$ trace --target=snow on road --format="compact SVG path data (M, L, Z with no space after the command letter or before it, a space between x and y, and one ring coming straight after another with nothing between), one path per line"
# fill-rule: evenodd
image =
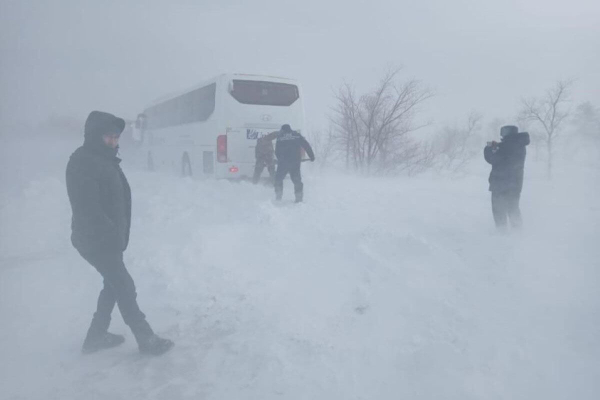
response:
M271 188L243 183L184 179L125 168L133 189L134 214L132 238L125 260L137 284L139 303L157 332L176 341L176 348L159 358L141 357L137 352L133 338L115 310L111 331L127 334L127 342L118 348L85 357L79 351L102 282L98 275L69 245L69 212L61 168L52 169L3 194L0 239L0 399L269 399L595 399L600 392L600 309L598 260L600 256L597 193L587 177L550 182L532 177L522 197L526 230L506 237L493 231L483 165L471 175L457 180L436 177L371 179L306 173L306 204L273 204ZM291 183L287 181L286 196L291 199Z

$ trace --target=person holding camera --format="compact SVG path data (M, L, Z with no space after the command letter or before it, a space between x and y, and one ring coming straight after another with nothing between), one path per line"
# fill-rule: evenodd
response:
M528 132L518 132L517 126L502 126L501 131L501 142L488 142L484 150L484 159L493 166L489 178L489 189L492 194L492 211L496 227L500 230L506 230L509 220L512 228L521 228L522 220L519 204L523 184L524 168L526 153L526 147L531 142Z

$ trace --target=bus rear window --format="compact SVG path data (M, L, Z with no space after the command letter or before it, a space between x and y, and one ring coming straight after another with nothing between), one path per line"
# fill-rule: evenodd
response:
M281 83L262 81L238 80L233 80L233 87L230 94L239 102L243 104L277 106L289 106L295 102L299 97L298 87L296 85Z

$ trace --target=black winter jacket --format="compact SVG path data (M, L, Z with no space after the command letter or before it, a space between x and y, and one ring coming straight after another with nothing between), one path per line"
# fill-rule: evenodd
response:
M121 160L116 156L117 150L109 148L102 142L101 137L104 133L121 133L124 121L109 114L93 112L86 123L86 138L83 146L77 149L71 156L66 169L66 181L68 194L72 209L72 234L71 239L74 247L82 253L109 252L121 252L126 249L129 241L131 218L131 190L126 178L119 165Z
M300 164L302 155L301 154L301 149L305 149L304 150L312 161L315 158L314 153L310 145L302 135L295 131L280 131L277 135L276 147L275 151L279 164Z
M523 185L524 165L526 154L526 147L530 142L530 138L527 132L506 135L496 146L486 146L484 150L484 159L493 166L489 178L489 190L495 192L514 191L520 193Z

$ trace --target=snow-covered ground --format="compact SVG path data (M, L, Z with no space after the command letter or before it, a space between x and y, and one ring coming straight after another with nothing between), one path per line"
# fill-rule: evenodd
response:
M124 346L92 355L80 355L80 347L101 287L101 278L70 246L70 211L62 174L69 154L77 144L21 143L3 147L0 241L0 399L12 399L579 399L600 398L600 217L598 171L579 167L559 171L553 182L543 179L542 167L530 161L522 203L526 229L514 235L497 235L493 229L486 181L488 169L482 159L465 178L367 178L317 174L305 167L306 204L275 206L269 187L223 181L196 181L158 173L152 174L123 163L133 190L133 227L126 262L137 284L139 303L157 332L176 341L173 351L157 358L139 356L131 334L115 309L112 331L128 336ZM286 181L286 197L292 199L291 182Z

